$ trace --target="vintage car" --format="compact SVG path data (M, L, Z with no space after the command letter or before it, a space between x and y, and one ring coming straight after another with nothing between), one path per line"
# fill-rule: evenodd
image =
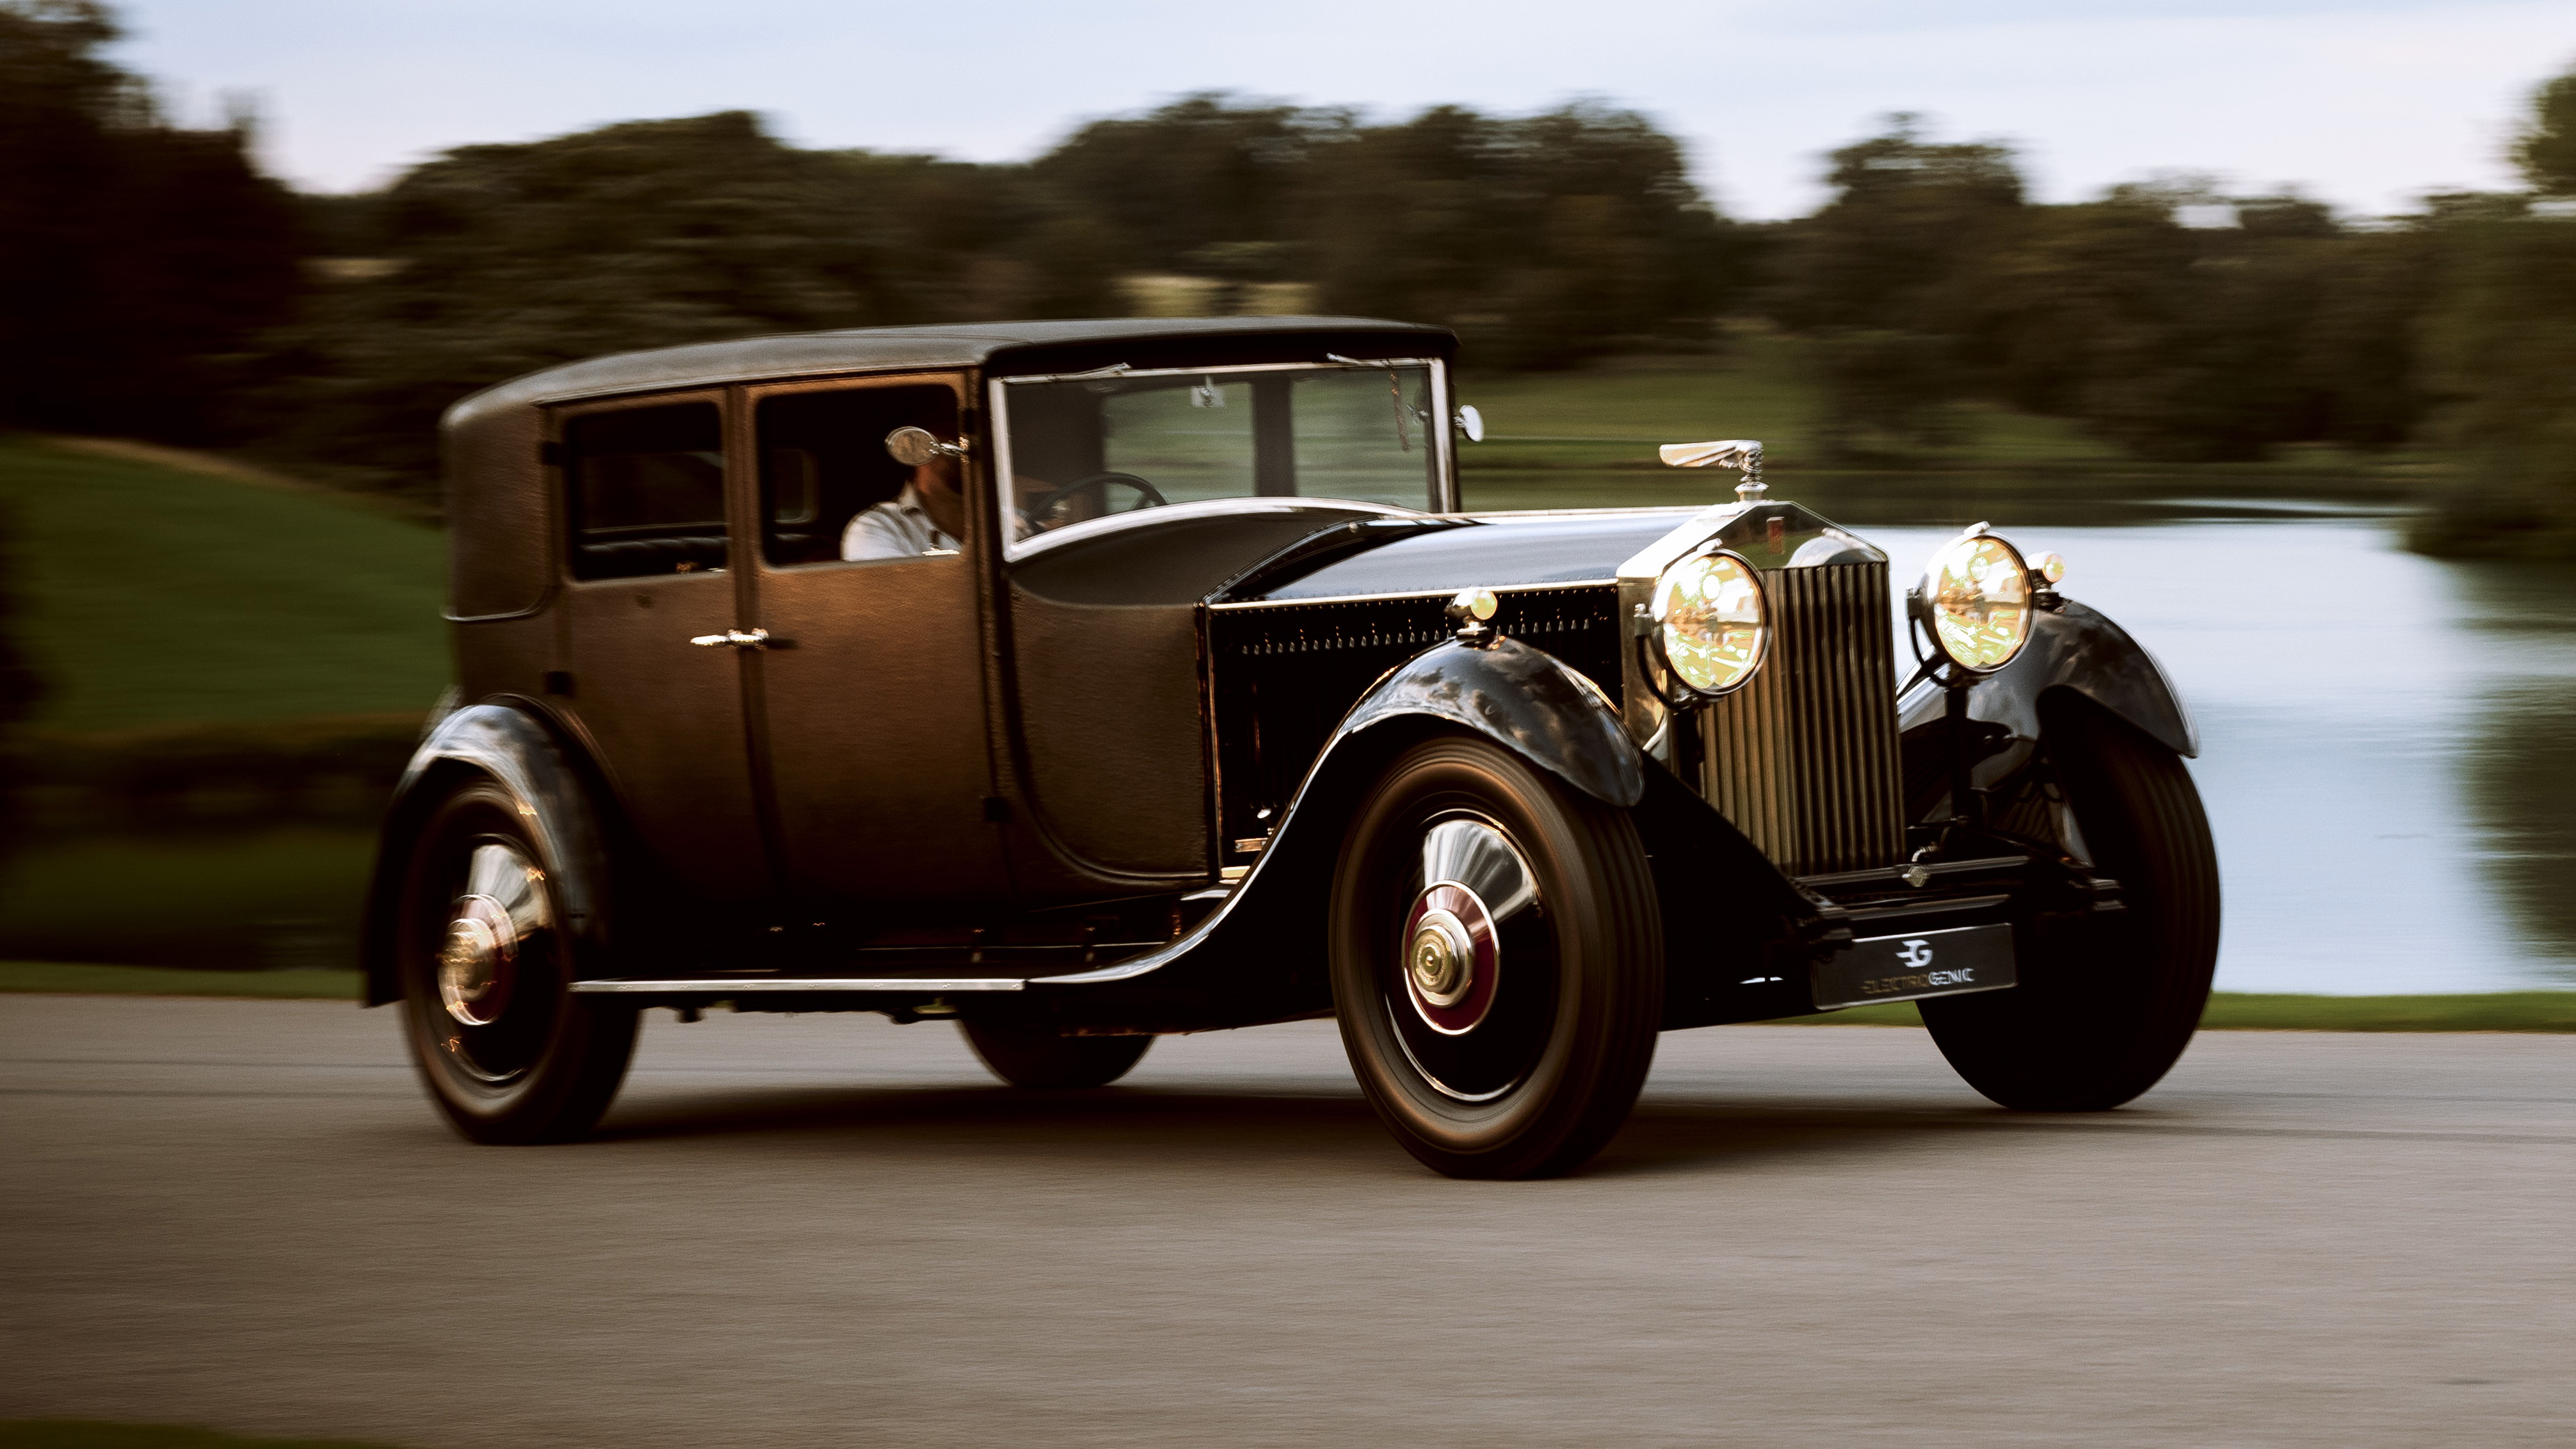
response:
M1402 1146L1443 1174L1510 1178L1566 1171L1592 1157L1631 1112L1660 1031L1911 999L1963 1077L2008 1108L2109 1109L2156 1083L2193 1035L2214 967L2218 904L2213 849L2189 774L2194 729L2156 664L2111 621L2056 592L2062 566L1975 526L1938 551L1900 622L1885 554L1765 486L1758 442L1667 447L1666 461L1742 471L1707 507L1476 514L1461 501L1455 450L1481 428L1455 398L1451 333L1364 318L1005 323L819 333L671 348L561 365L459 402L445 420L456 689L403 777L385 827L366 927L369 1003L397 1003L432 1100L476 1142L561 1141L592 1129L622 1082L643 1008L882 1012L899 1023L949 1017L997 1076L1025 1087L1099 1087L1133 1067L1157 1035L1335 1016L1365 1095Z

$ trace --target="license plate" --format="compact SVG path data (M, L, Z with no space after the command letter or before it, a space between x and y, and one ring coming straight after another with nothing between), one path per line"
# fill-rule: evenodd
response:
M2011 926L1999 924L1861 939L1814 969L1811 988L1816 1009L1825 1010L1874 1002L1900 1001L2007 988L2017 984Z

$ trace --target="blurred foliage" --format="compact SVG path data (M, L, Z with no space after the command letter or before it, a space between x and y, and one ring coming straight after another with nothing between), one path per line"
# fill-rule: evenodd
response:
M2531 188L2544 196L2576 197L2576 69L2546 82L2534 95L2531 117L2513 145L2512 156Z
M369 471L372 480L426 487L437 414L462 395L514 375L595 354L761 333L918 322L1088 304L1078 244L1044 249L1033 263L1001 254L994 240L1028 232L1007 171L916 158L794 150L774 140L746 112L626 124L536 143L464 147L408 172L368 210L334 218L373 245L372 266L318 286L301 321L271 335L263 382L249 403L283 452Z
M1975 395L2038 414L2071 418L2140 457L2179 461L2251 461L2279 442L2324 441L2372 449L2404 440L2425 407L2410 335L2429 288L2430 254L2417 232L2347 232L2323 206L2291 195L2224 200L2192 177L2118 188L2099 203L2029 205L2011 150L1999 144L1929 142L1915 116L1895 115L1884 133L1832 153L1833 200L1813 216L1775 228L1766 310L1783 325L1821 339L1815 360L1826 414L1820 433L1846 459L1935 445L1956 428L1950 405ZM2185 227L2182 207L2230 205L2236 226Z
M2444 287L2429 336L2430 370L2446 404L2438 439L2461 461L2460 476L2442 508L2419 521L2412 542L2429 553L2576 558L2576 69L2542 86L2513 154L2545 210L2521 196L2444 198L2455 220L2445 230Z
M1694 188L1681 144L1641 115L1590 101L1518 118L1441 105L1397 121L1212 92L1082 124L1025 165L788 147L746 113L629 122L542 141L455 149L368 196L292 197L250 168L248 122L197 132L168 125L143 82L99 58L115 27L97 0L0 0L0 272L14 295L0 314L0 423L173 439L231 435L325 477L433 498L436 416L462 395L523 372L599 353L775 331L1119 313L1134 305L1246 311L1297 306L1448 324L1487 373L1572 369L1613 357L1717 353L1751 316L1794 340L1816 448L1829 459L1882 467L1955 451L2002 411L2062 421L2134 458L2179 463L2256 463L2287 444L2369 451L2434 440L2460 460L2459 503L2419 533L2424 546L2543 553L2576 549L2568 208L2576 199L2576 72L2546 83L2511 148L2530 193L2430 197L2420 215L2351 224L2298 194L2229 196L2209 177L2165 176L2074 205L2035 205L2010 146L1940 139L1909 114L1830 155L1828 205L1785 224L1732 224Z
M1517 120L1440 107L1406 124L1364 127L1351 115L1199 95L1141 116L1093 121L1026 167L786 147L745 113L630 123L530 144L465 147L407 173L380 197L309 203L306 224L317 235L376 254L328 269L301 322L273 334L252 408L282 451L363 471L369 481L425 487L437 412L473 388L550 364L611 351L767 332L909 323L1116 314L1120 278L1146 272L1201 277L1231 285L1310 280L1328 309L1454 323L1503 366L1565 366L1620 347L1698 344L1725 294L1725 230L1689 182L1680 146L1636 115L1581 105Z
M18 571L15 567L18 541L16 512L0 499L0 819L11 827L0 833L0 868L21 843L22 800L26 771L22 727L43 696L42 682L18 643Z
M249 158L250 122L242 116L222 130L189 130L169 123L144 85L96 56L118 33L96 0L0 0L0 290L0 425L201 440L223 424L216 404L234 388L255 334L290 317L301 286L296 257L303 246L296 206L285 189L256 173Z
M19 960L110 963L218 970L330 969L356 961L367 882L376 843L372 828L296 825L247 831L237 825L194 831L83 835L49 840L25 852L0 884L0 957Z
M1712 319L1747 281L1748 249L1691 185L1681 146L1635 113L1577 105L1522 119L1498 119L1453 106L1436 107L1407 123L1359 130L1315 166L1302 215L1312 274L1327 311L1402 317L1454 326L1480 365L1510 369L1570 367L1610 352L1706 348Z

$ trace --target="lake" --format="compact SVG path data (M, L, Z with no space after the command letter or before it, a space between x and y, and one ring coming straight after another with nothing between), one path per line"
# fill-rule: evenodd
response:
M2220 989L2335 994L2467 992L2576 987L2576 568L2436 561L2401 551L2395 507L2369 492L2239 480L2220 493L2205 481L1819 477L1773 475L1772 496L1804 502L1888 550L1901 586L1948 534L1983 518L2025 550L2055 549L2070 561L2063 592L2109 614L2158 657L2194 714L2204 747L2192 766L2217 838L2225 893ZM1471 507L1674 503L1725 497L1734 476L1710 474L1702 492L1667 474L1488 480L1469 475Z

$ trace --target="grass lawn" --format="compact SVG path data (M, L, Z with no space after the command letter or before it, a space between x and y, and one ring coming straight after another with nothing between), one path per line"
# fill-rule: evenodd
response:
M90 732L164 723L428 709L446 682L442 538L434 528L354 498L274 486L132 459L85 454L22 435L0 437L0 543L22 599L15 630L48 684L35 725Z
M2576 1033L2576 990L2497 993L2389 996L2335 996L2214 992L2200 1026L2205 1030L2380 1031L2437 1032L2490 1031ZM1779 1025L1921 1026L1920 1016L1913 1003L1893 1003L1789 1019Z
M23 993L112 995L204 996L271 999L327 999L356 1001L362 974L355 970L324 969L221 971L73 963L0 961L0 994Z
M2204 1030L2576 1032L2576 990L2485 994L2357 997L2216 993L2201 1024ZM0 993L22 992L354 999L358 989L358 972L318 970L223 972L35 962L0 962ZM1921 1026L1919 1014L1909 1002L1787 1019L1784 1025Z
M46 1419L42 1421L0 1421L0 1449L382 1449L359 1441L241 1437L198 1428Z
M345 966L354 959L363 895L376 843L372 831L352 827L304 826L220 833L195 831L144 836L84 836L32 846L12 861L0 881L0 948L18 956L241 970Z
M1820 453L1815 430L1821 407L1796 340L1741 335L1718 358L1630 359L1579 372L1461 377L1459 398L1480 408L1488 430L1484 444L1462 444L1461 461L1466 468L1657 466L1653 444L1749 436L1764 440L1767 460L1790 466L1816 466ZM1922 462L2106 463L2125 456L2065 421L1975 407L1962 410L1963 433L1953 446L1924 452Z

